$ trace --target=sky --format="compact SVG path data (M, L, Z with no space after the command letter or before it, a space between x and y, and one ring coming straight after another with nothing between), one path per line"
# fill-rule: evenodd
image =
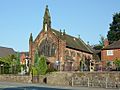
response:
M33 38L35 39L37 35L38 35L42 28L43 21L43 17L46 5L48 5L48 7L50 11L51 19L52 23L51 24L52 28L59 30L65 30L67 34L77 37L80 35L81 39L85 41L86 44L89 40L89 45L98 44L100 39L100 35L106 37L109 29L109 25L112 21L113 16L116 12L120 12L120 0L0 0L0 46L12 48L16 51L28 51L29 49L29 37L31 32L33 34Z

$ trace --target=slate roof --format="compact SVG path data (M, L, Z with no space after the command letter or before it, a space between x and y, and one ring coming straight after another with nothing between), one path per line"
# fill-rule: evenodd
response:
M89 53L93 54L91 53L93 53L90 49L84 42L84 41L79 38L74 37L67 34L64 35L66 36L60 35L60 32L54 29L52 29L53 33L58 37L59 35L60 39L61 39L66 41L66 45L68 45L65 47L71 48L76 50L83 51Z
M2 47L0 45L0 57L4 57L7 56L11 54L15 54L15 52L12 48Z
M120 40L116 41L115 41L111 44L106 47L103 48L103 50L116 49L120 49Z
M101 57L100 53L101 55L101 50L97 50L93 49L93 47L89 45L87 45L93 53L93 60L94 58L97 62L101 60L100 57Z

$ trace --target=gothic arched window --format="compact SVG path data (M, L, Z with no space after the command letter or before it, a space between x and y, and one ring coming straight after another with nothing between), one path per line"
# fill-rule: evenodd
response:
M53 40L48 39L44 39L41 43L39 47L39 55L42 55L50 57L54 56L56 51L56 45L51 41Z

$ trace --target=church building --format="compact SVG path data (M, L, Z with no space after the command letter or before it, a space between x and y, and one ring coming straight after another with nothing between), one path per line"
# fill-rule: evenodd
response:
M93 58L93 53L88 46L88 45L85 44L83 40L80 39L80 37L77 38L73 36L69 35L63 30L64 31L53 29L51 26L51 18L50 13L48 7L49 6L46 6L44 15L43 20L43 25L42 29L38 35L35 39L34 41L33 38L32 34L30 35L29 44L29 56L31 59L31 64L34 65L34 57L36 49L38 50L38 54L40 55L44 55L45 56L47 60L47 64L50 66L62 71L79 71L84 70L89 71L90 69L90 60L94 59Z

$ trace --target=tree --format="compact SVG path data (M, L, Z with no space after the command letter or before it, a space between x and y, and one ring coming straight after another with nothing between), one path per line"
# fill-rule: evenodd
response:
M108 40L110 44L114 42L114 41L118 41L120 38L120 13L117 13L113 15L113 20L111 24L110 23L110 27L107 35Z
M104 36L100 35L100 39L99 44L103 49L104 46L104 40L105 40Z
M96 45L95 46L94 44L93 49L97 50L101 50L103 47L99 44Z
M115 59L113 63L114 63L118 71L119 69L120 71L120 59Z
M94 45L93 48L93 49L97 50L101 50L104 46L104 40L105 40L104 36L100 35L100 37L99 44Z
M32 69L32 74L33 76L37 76L38 74L37 68L33 66Z
M12 54L4 57L2 57L0 58L0 62L3 64L4 68L4 70L5 74L10 73L18 74L16 73L20 72L20 65L18 65L18 61L16 61L20 58L16 56L18 55L14 54Z
M20 65L20 53L18 51L16 54L17 65Z
M36 49L35 53L34 62L34 66L37 66L39 59L40 58L38 54L38 50Z
M46 74L48 67L47 68L46 58L43 56L41 56L39 60L38 70L39 74L44 75Z
M37 48L35 51L34 58L34 66L31 67L32 72L33 76L37 76L39 74L38 70L40 57L39 56ZM32 37L31 38L32 40Z

